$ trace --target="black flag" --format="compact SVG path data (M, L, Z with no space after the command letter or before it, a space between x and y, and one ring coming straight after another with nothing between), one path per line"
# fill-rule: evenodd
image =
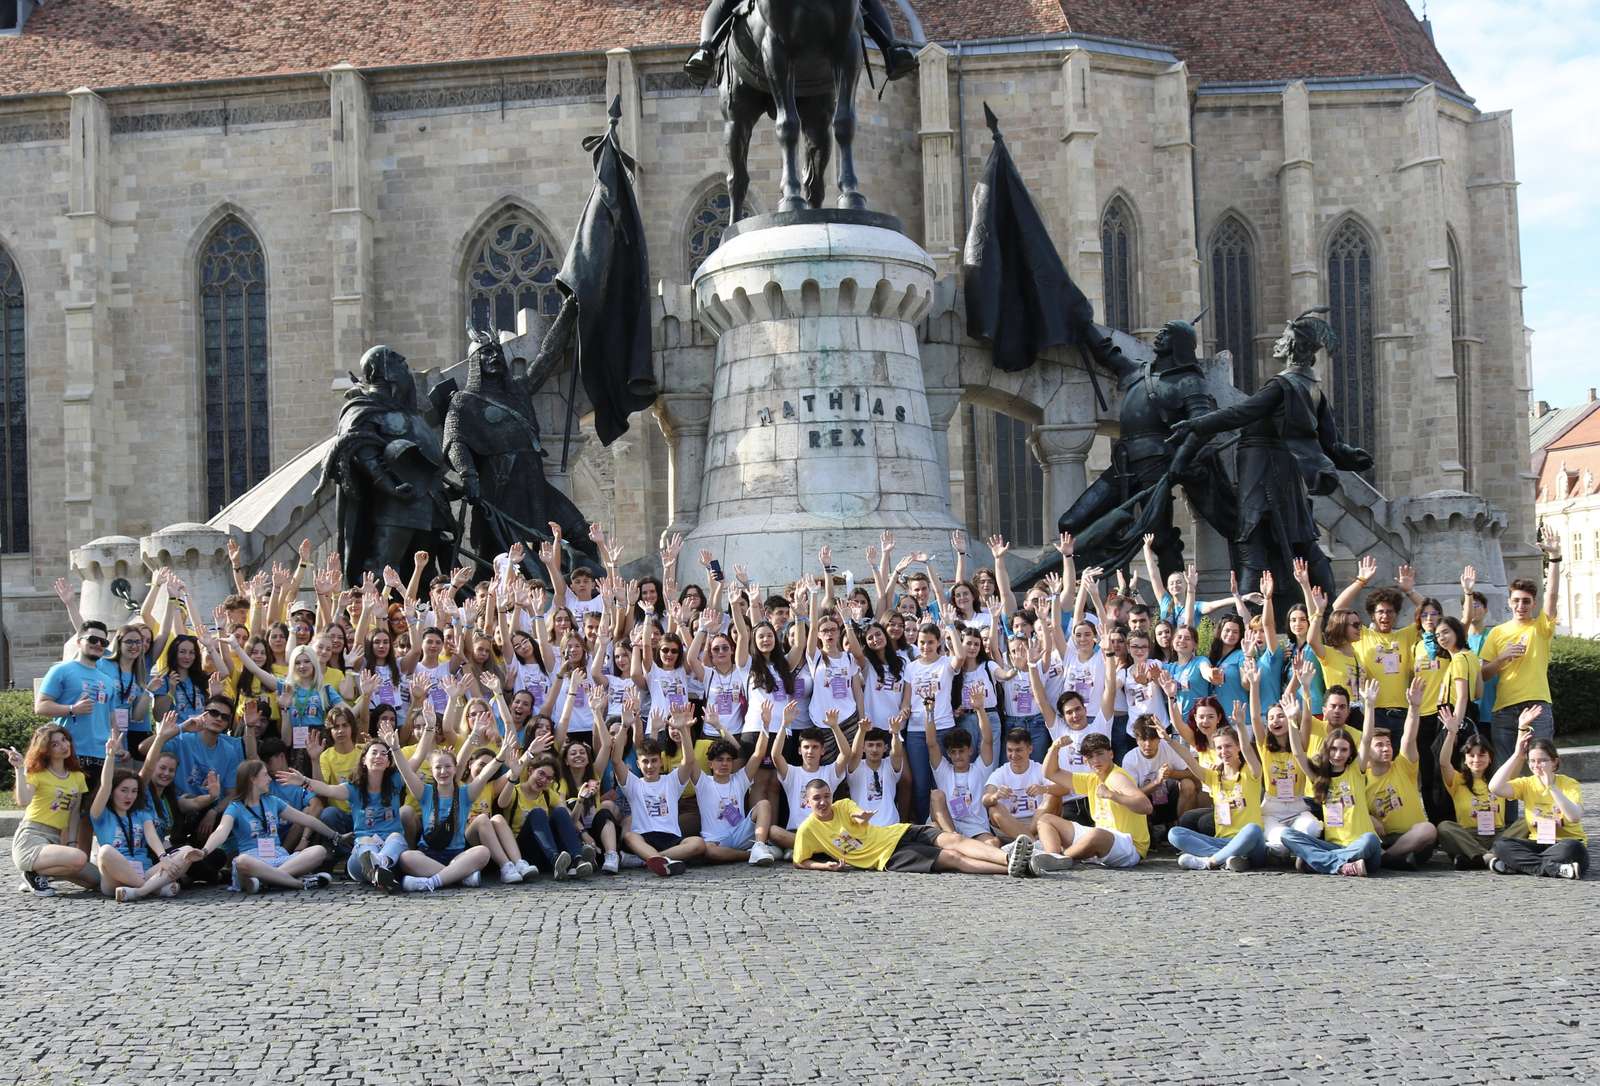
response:
M1094 334L1092 305L1068 275L1036 207L1000 135L997 119L985 102L984 112L994 143L973 196L973 210L963 258L967 335L991 343L994 366L1004 371L1019 371L1032 365L1041 348L1087 343Z
M608 445L628 430L628 416L653 404L659 392L652 365L649 280L645 234L629 175L635 164L621 147L616 130L621 111L619 98L611 103L609 128L603 135L586 137L583 147L593 154L596 180L557 280L563 291L577 303L577 364L595 414L595 430L603 444Z

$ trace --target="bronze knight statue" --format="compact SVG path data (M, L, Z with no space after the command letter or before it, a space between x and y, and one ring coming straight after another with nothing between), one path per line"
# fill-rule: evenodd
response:
M367 571L380 578L386 564L409 569L408 558L419 549L430 552L440 572L454 566L457 526L448 504L458 494L446 479L447 464L435 418L454 384L441 389L431 417L426 404L418 403L415 381L404 356L384 345L370 348L361 360L361 381L346 393L335 441L325 457L317 494L330 485L337 485L337 541L346 577L356 584Z

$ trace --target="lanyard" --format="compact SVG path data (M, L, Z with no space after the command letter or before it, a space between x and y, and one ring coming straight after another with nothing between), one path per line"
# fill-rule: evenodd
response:
M139 846L135 843L132 813L131 809L127 816L119 815L113 810L113 814L122 830L127 849L130 854L136 851Z
M241 799L241 804L252 817L259 819L261 830L256 836L264 836L275 833L267 819L265 797L262 798L261 809L259 813Z

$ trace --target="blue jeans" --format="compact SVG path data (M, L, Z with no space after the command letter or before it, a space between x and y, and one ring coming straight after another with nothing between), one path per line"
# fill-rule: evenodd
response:
M907 727L904 741L905 753L911 778L913 824L925 824L929 818L930 793L932 786L932 772L928 758L928 747L924 730L916 727Z
M1518 722L1522 711L1532 705L1541 706L1540 716L1533 722L1532 737L1554 740L1554 722L1552 706L1547 702L1526 701L1510 705L1495 711L1492 718L1491 733L1495 754L1494 763L1495 769L1506 761L1515 750L1518 732ZM1510 800L1506 806L1506 821L1508 825L1521 816L1520 801Z
M1247 823L1231 838L1212 837L1176 825L1167 830L1169 843L1183 853L1214 860L1220 865L1235 856L1245 856L1252 866L1262 866L1266 857L1265 835L1262 827L1254 823Z
M342 834L352 832L353 828L353 821L351 813L333 806L329 806L322 811L318 817L323 824L338 833Z
M517 836L518 847L526 861L533 864L546 873L553 871L556 858L562 852L566 852L576 860L582 854L582 843L570 812L562 805L547 811L537 808L529 811Z
M976 760L981 751L981 732L976 713L970 712L964 712L955 716L955 726L964 728L971 736ZM993 739L996 750L996 761L1004 761L1003 735L994 735ZM1000 719L997 713L990 712L991 728L993 728Z
M1370 875L1376 873L1381 865L1382 845L1378 837L1370 832L1362 835L1347 846L1338 846L1293 829L1284 830L1281 841L1290 854L1303 861L1317 873L1334 875L1346 863L1365 860Z
M1120 765L1123 757L1137 745L1134 738L1128 734L1128 714L1124 712L1114 713L1111 730L1111 738L1114 760Z
M1031 761L1042 762L1052 740L1041 713L1027 716L1009 717L1005 718L1006 729L1022 729L1028 731L1032 741Z

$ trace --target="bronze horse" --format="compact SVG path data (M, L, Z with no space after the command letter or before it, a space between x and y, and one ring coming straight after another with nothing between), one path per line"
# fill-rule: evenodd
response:
M853 156L856 115L854 96L863 61L859 0L749 0L748 12L735 18L722 47L720 93L730 170L728 177L732 222L744 214L749 183L748 150L753 129L762 114L773 116L782 154L782 197L777 210L784 212L822 206L832 140L838 141L837 206L858 211L867 205L858 188ZM806 141L803 179L798 161L800 137Z

